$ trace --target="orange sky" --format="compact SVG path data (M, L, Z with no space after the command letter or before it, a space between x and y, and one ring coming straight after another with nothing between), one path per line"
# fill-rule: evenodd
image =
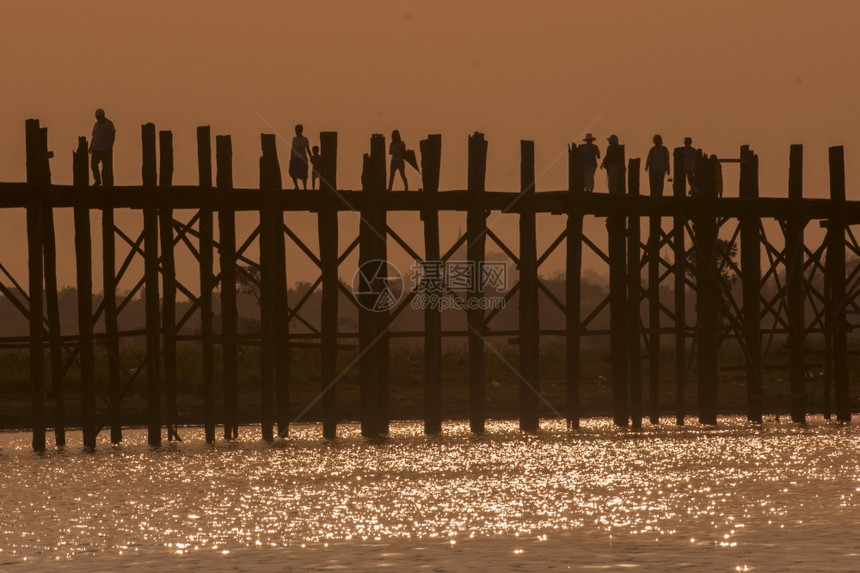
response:
M36 116L48 129L55 183L71 182L71 153L78 135L90 135L95 107L103 107L118 129L114 160L118 185L140 183L140 125L149 121L174 132L177 184L196 183L196 125L212 125L213 134L233 135L235 184L256 186L260 132L276 132L289 139L294 123L303 122L313 144L322 130L339 131L339 186L358 188L362 153L367 152L370 134L399 129L410 148L430 132L443 135L442 189L465 188L467 134L482 130L489 141L488 190L517 190L520 139L535 139L539 191L566 187L565 144L592 130L603 148L607 135L617 132L630 157L646 156L652 134L660 132L670 148L689 134L704 151L732 158L741 144L750 144L760 157L762 195L786 195L788 148L793 142L806 144L806 195L819 197L827 192L827 146L846 145L848 197L858 199L851 186L860 167L860 121L855 109L859 101L860 3L850 2L561 2L440 1L230 2L208 0L135 4L96 1L4 3L0 39L3 104L0 108L0 181L24 180L24 120ZM23 242L23 214L4 215L0 236L6 245ZM26 262L16 250L2 257L5 266L23 271ZM515 242L515 218L502 218L496 230ZM420 227L404 218L402 231L420 246ZM70 214L58 214L58 233L71 237ZM314 218L295 219L315 245ZM61 283L73 283L74 265L61 266ZM455 236L460 219L451 218L443 242ZM310 270L309 264L296 262L294 278ZM286 175L286 143L280 142L282 169ZM344 214L344 235L355 217ZM136 214L126 213L123 220L136 225Z

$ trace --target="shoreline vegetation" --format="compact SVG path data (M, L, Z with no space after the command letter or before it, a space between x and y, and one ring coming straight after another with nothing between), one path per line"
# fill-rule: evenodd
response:
M424 419L424 369L422 348L414 343L392 343L390 369L390 419L399 421ZM0 430L28 430L32 422L28 351L9 349L0 351ZM499 344L499 355L487 353L485 390L487 419L517 419L519 411L518 351L516 345ZM580 392L581 418L611 416L612 403L608 341L596 337L583 345ZM314 423L321 420L319 350L298 348L291 350L290 414L294 423ZM200 347L193 343L181 343L178 348L178 377L175 421L178 427L203 424L203 390ZM565 417L567 388L564 343L562 339L550 339L541 343L540 384L541 399L539 414L542 419ZM442 418L452 421L468 419L468 352L464 345L449 344L443 351ZM146 380L144 371L132 384L127 384L136 366L142 364L146 346L139 342L127 342L121 347L122 385L127 387L120 407L123 427L145 426L147 422ZM747 412L746 370L741 351L731 352L725 344L720 351L720 373L717 410L718 415L741 415ZM239 358L238 422L243 425L259 424L262 399L259 370L259 347L243 346ZM338 353L338 372L346 371L335 386L338 423L349 423L360 419L359 384L360 370L356 364L349 370L358 350L345 350ZM765 390L764 413L768 420L788 418L790 394L787 358L783 349L769 361L777 364L762 373ZM661 357L661 380L659 386L659 416L674 416L677 410L674 374L674 350L666 348ZM66 429L80 427L79 375L74 365L64 380ZM104 348L97 349L97 421L107 429L108 412L107 359ZM821 414L824 409L824 374L822 364L810 364L807 401L809 414ZM696 367L690 370L686 386L686 414L692 424L697 421ZM220 354L216 348L215 398L217 426L224 420ZM860 412L860 378L851 377L851 412ZM54 394L49 381L46 400L46 425L54 428ZM643 419L650 415L648 375L642 375ZM813 358L824 361L817 353L815 340L807 341ZM161 401L163 423L167 405L163 387ZM851 354L852 371L856 371L860 358ZM643 373L647 371L647 355L642 357Z

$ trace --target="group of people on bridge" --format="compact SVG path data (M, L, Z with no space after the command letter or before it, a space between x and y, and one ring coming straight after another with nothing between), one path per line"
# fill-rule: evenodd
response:
M588 132L579 148L583 158L584 190L589 193L594 191L598 160L602 158L599 167L606 171L609 194L620 194L623 190L624 156L617 134L609 135L604 157L595 142L596 138ZM100 108L95 111L96 118L89 147L94 186L113 186L113 147L117 131L112 121L106 118L104 110ZM315 190L319 179L322 161L319 146L311 146L308 138L303 135L303 124L296 124L295 135L292 140L288 172L297 191L301 180L302 189L306 190L309 173L311 177L311 189ZM669 151L663 144L661 135L657 134L652 137L653 144L646 159L645 169L649 174L651 195L662 196L666 179L671 180L671 161ZM408 192L408 182L405 171L406 161L416 166L414 159L410 161L409 152L398 130L393 130L388 152L391 157L388 191L392 190L396 172L400 174L404 188ZM698 155L690 137L685 137L683 151L683 173L679 175L686 180L691 194L695 194L695 181Z
M652 195L662 196L665 180L671 181L671 161L669 151L663 144L662 136L657 134L652 137L653 145L649 151L644 169L649 173L650 190ZM609 194L621 194L623 189L624 157L618 136L614 134L607 137L608 145L600 167L606 171ZM596 139L591 133L587 133L579 149L583 159L583 185L586 192L593 192L595 185L595 176L601 156L600 148L593 143ZM683 172L680 176L686 179L690 192L694 193L698 154L696 149L692 147L692 139L685 136L683 151Z

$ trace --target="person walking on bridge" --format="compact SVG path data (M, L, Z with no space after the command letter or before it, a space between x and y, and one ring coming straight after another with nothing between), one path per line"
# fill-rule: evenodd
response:
M581 146L583 162L584 182L584 191L589 193L593 192L594 186L594 176L598 165L597 161L601 156L600 149L592 142L596 139L591 133L587 133L584 139L585 143Z
M105 117L104 109L98 108L95 112L96 121L93 128L89 149L91 156L91 166L95 185L113 186L114 182L113 175L112 154L116 131L113 122ZM101 163L101 174L99 170L99 163Z
M667 148L663 144L661 136L658 134L653 137L653 146L650 150L646 162L645 170L649 172L650 191L652 196L662 196L664 187L665 177L669 175L670 169L669 153Z

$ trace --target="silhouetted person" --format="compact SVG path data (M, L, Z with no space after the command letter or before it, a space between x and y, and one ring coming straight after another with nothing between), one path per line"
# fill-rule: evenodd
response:
M650 150L646 162L645 170L649 172L650 191L652 196L662 196L663 192L665 178L670 172L670 163L668 150L663 144L661 136L658 134L653 137L653 146Z
M586 143L580 147L583 160L584 186L584 190L589 193L593 191L594 187L594 177L598 164L597 160L602 156L598 147L592 143L596 139L591 133L587 133L584 139Z
M606 155L600 167L607 170L608 185L610 194L621 194L621 189L623 166L623 159L622 150L617 135L612 134L608 139L609 144L606 151Z
M392 140L389 146L389 152L391 156L390 171L390 176L388 186L388 191L392 191L395 172L399 170L404 186L404 190L408 192L408 184L405 172L405 165L406 145L403 141L398 130L392 131Z
M100 108L95 111L96 122L93 128L89 149L91 156L91 166L94 179L94 186L113 186L114 181L113 177L112 154L116 131L113 122L105 117L105 111ZM99 163L101 163L101 174L99 170Z
M312 171L312 190L316 190L316 181L320 178L320 174L321 164L322 158L319 151L319 146L313 146L312 149L311 161Z
M291 156L289 166L289 174L293 181L295 190L299 189L297 180L302 179L303 190L307 190L308 166L311 155L309 142L307 138L302 135L303 131L303 125L298 123L295 127L296 136L292 139L291 150Z
M692 147L692 139L689 137L685 137L684 140L683 155L684 173L683 177L685 177L689 186L690 195L694 194L697 165L697 154L696 149Z

